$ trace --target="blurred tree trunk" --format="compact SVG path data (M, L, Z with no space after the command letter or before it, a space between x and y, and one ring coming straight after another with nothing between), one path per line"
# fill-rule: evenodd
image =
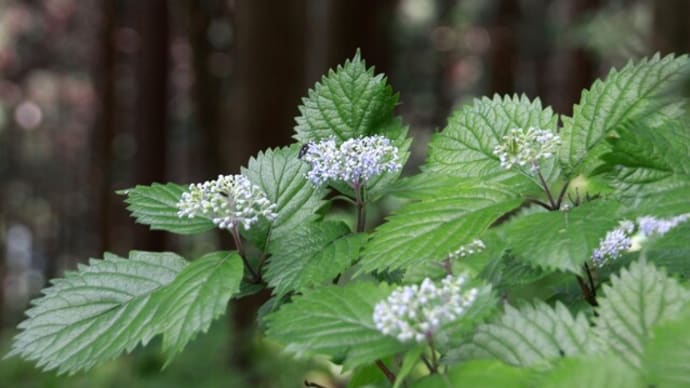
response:
M116 11L113 0L104 0L102 6L101 56L99 66L97 66L95 78L99 83L98 87L100 104L99 103L100 112L92 140L94 144L93 149L98 151L93 153L94 157L90 174L96 187L94 192L99 194L98 224L100 228L100 252L111 250L111 217L110 210L111 204L112 170L112 145L115 129L115 58L114 35Z
M489 27L489 32L491 39L491 49L489 55L489 66L490 72L489 89L489 93L507 94L515 92L515 73L518 62L518 39L516 26L516 22L521 17L519 2L511 0L498 0L497 8L491 24Z
M134 3L138 16L138 29L141 39L138 61L136 65L137 99L134 113L136 118L134 132L138 151L135 157L135 184L150 184L154 182L165 182L166 176L168 105L169 24L168 5L167 0L148 0ZM154 250L165 250L165 232L152 231L138 225L135 229L135 245L137 249Z
M664 54L673 52L678 53L685 53L690 51L690 25L687 20L690 16L690 3L686 0L653 1L654 23L654 28L653 41L654 49L659 51Z

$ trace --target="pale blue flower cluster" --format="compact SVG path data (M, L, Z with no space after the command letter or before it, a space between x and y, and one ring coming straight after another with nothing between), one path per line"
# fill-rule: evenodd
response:
M529 167L531 172L536 174L539 169L539 160L552 158L557 150L561 143L560 137L550 131L531 127L526 130L519 128L514 128L510 130L506 136L503 136L503 142L495 147L493 152L499 159L502 168L509 169L516 165L520 167Z
M343 181L353 186L365 184L371 177L386 172L399 171L402 167L399 161L399 149L393 145L389 139L379 135L349 139L338 146L334 137L329 138L316 143L308 144L308 148L304 154L302 159L311 165L311 169L307 172L306 176L313 185L319 186L332 181Z
M276 205L271 202L260 188L252 183L244 175L219 175L218 179L190 185L188 191L183 193L177 205L179 217L189 217L202 216L210 219L218 228L230 230L241 224L247 230L262 217L272 221L277 217L276 211Z
M395 337L402 342L414 341L420 343L430 338L442 325L454 321L464 314L476 299L479 289L466 287L467 276L463 275L455 276L449 275L437 285L427 277L420 285L403 286L394 290L388 298L378 303L374 309L373 318L376 328L385 335L389 335Z
M476 239L470 243L462 246L449 254L449 259L456 259L466 257L466 256L481 252L485 249L485 245L482 240Z
M669 218L659 218L652 216L642 216L637 218L635 224L631 221L627 220L620 222L618 227L608 232L604 238L600 242L599 247L594 250L592 256L592 260L597 266L601 266L605 264L609 261L620 257L624 251L631 249L632 245L632 237L636 229L643 237L662 236L683 222L690 220L690 213L686 213L681 215Z
M650 216L645 216L637 218L637 223L642 234L646 236L659 235L663 235L677 226L677 225L690 219L690 214L684 214L666 219L660 219Z
M621 256L623 252L629 250L632 245L631 235L635 228L635 225L631 221L625 220L620 222L618 227L608 232L597 248L593 252L592 259L596 266L602 266L608 262Z

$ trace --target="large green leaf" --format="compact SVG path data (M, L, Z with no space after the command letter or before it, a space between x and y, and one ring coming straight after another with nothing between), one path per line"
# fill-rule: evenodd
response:
M537 184L536 178L523 175L516 169L507 170L501 167L499 159L493 152L495 146L503 143L503 137L513 128L525 128L533 127L556 131L558 118L550 108L543 109L540 100L531 101L525 96L502 97L495 95L493 99L485 98L475 100L473 104L464 106L451 117L446 128L434 136L429 146L430 150L426 170L437 173L442 173L465 178L480 178L485 181L507 181L524 185L531 179ZM558 175L557 165L553 159L542 163L542 170L548 181Z
M213 321L226 311L227 304L233 294L239 291L244 269L241 258L236 252L214 252L206 255L194 261L181 271L172 283L165 288L161 297L161 304L155 319L160 323L160 330L163 334L163 350L167 353L168 363L174 355L182 350L189 341L195 337L197 333L207 331Z
M677 120L665 120L662 125L653 127L643 120L635 120L624 123L616 129L617 136L608 140L612 150L606 154L602 155L602 159L612 165L620 165L630 168L641 168L676 173L690 178L690 159L688 155L690 147L690 134L684 122Z
M214 228L214 224L209 219L198 216L193 218L183 217L179 218L177 204L183 192L187 191L187 187L171 183L163 184L155 183L150 186L137 186L131 189L119 191L119 194L127 195L125 202L129 205L127 208L138 223L149 225L151 230L162 230L182 234L191 234L203 232Z
M479 326L476 331L472 340L457 351L462 358L495 358L512 365L525 366L547 364L551 360L570 355L591 354L598 350L598 341L583 313L573 317L564 304L558 303L553 307L538 301L534 306L527 305L519 309L506 305L504 314L495 322Z
M561 160L572 169L577 169L585 159L590 151L596 147L607 134L626 120L644 113L648 114L655 110L660 110L661 100L657 97L679 81L687 70L688 60L686 56L676 58L671 55L661 58L656 54L652 59L645 59L635 64L631 62L620 71L613 69L604 81L597 80L589 90L583 91L580 101L573 109L573 117L563 117Z
M370 241L365 248L362 264L362 271L368 271L405 268L413 263L428 260L442 261L447 255L478 236L498 218L519 205L522 201L513 191L498 185L477 184L469 187L464 186L449 187L438 191L435 196L403 206L382 225L376 229Z
M686 222L679 225L661 237L656 238L651 241L644 247L643 251L648 261L659 267L664 267L671 276L679 276L685 279L690 278L690 243L690 222Z
M298 159L299 145L263 151L249 160L248 167L242 169L242 174L265 192L269 200L277 205L278 218L269 226L267 221L263 221L251 230L243 233L251 240L262 247L270 228L270 238L277 238L290 233L296 227L306 222L314 221L317 217L316 212L325 203L322 199L326 191L316 188L306 180L305 175L309 168L308 164Z
M375 75L373 67L368 69L358 50L352 59L347 61L335 70L329 70L328 74L308 92L308 97L302 99L302 104L299 108L301 115L296 117L295 138L303 143L333 136L342 141L351 138L370 135L380 131L392 117L393 109L398 100L398 96L392 90L383 74Z
M643 350L643 345L650 336L650 332L657 323L674 316L685 306L690 298L690 293L678 284L676 280L667 276L663 270L658 270L655 266L642 262L633 262L629 269L623 269L618 276L612 276L610 285L603 285L604 296L598 299L598 304L596 322L598 332L603 340L626 362L634 367L640 367Z
M529 214L521 217L517 217L502 228L507 243L514 255L532 265L549 270L562 270L580 274L584 263L591 258L592 253L606 233L617 225L619 221L620 206L617 202L600 200L585 203L568 211L545 212Z
M292 290L300 292L334 278L350 266L359 256L360 249L366 240L366 234L351 234L348 226L341 222L326 221L306 224L295 229L283 238L273 240L269 247L269 251L272 255L267 264L265 277L274 289L274 293L280 296Z
M668 387L686 387L690 385L690 308L687 308L673 320L659 325L653 329L651 339L646 345L643 357L643 365L647 375L648 386L663 388Z
M349 368L373 362L378 359L394 354L407 348L392 337L385 336L376 330L372 317L375 304L389 295L391 289L385 284L377 285L366 283L355 283L342 287L332 286L321 288L294 299L292 303L282 306L280 310L266 317L268 338L283 343L288 351L298 354L323 354L331 357L337 362L343 362Z
M418 381L413 387L416 388L442 388L465 387L509 387L522 388L533 387L534 373L530 369L511 366L495 360L473 360L453 367L444 375L438 374L429 376Z
M186 265L186 261L172 253L135 252L130 253L129 260L105 253L104 260L92 259L88 266L80 265L78 272L67 272L64 278L52 280L52 287L43 290L44 296L33 301L33 307L26 312L28 318L19 325L21 332L15 337L10 355L18 355L37 362L43 369L58 369L60 373L74 373L115 357L125 351L130 351L140 342L146 344L156 333L159 298L165 287L173 282Z
M645 387L639 372L615 357L608 355L590 357L565 358L554 368L546 373L536 386L544 388L641 388Z

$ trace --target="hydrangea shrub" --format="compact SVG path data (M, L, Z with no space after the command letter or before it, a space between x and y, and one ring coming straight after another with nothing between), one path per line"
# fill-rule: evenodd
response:
M127 259L108 253L55 280L28 309L9 355L32 360L42 369L74 374L116 357L159 335L168 361L224 312L228 301L268 288L273 296L260 311L264 336L299 358L322 354L351 374L350 386L580 386L670 387L690 385L690 363L685 362L690 334L690 242L690 135L686 96L672 89L687 77L690 62L686 56L654 57L616 69L584 91L570 118L521 95L478 99L458 109L429 143L429 156L418 174L400 178L412 144L402 120L393 114L398 98L383 75L376 75L358 54L323 77L303 100L295 129L295 144L258 153L240 173L190 185L154 184L121 191L135 220L152 228L180 234L202 233L217 228L233 235L235 249L187 259L172 253L132 251ZM367 209L385 196L397 196L403 204L379 224L366 221ZM329 216L330 203L343 200L351 211L352 223Z

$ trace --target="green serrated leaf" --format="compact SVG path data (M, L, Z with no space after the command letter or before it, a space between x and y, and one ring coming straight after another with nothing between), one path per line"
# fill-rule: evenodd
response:
M282 306L280 310L267 316L267 338L286 344L286 350L299 355L308 354L323 354L338 360L343 360L346 369L373 362L377 359L403 351L406 347L392 337L385 336L376 330L372 317L375 304L389 295L392 290L385 284L377 285L366 283L354 283L343 287L332 286L321 288L294 299L292 303Z
M465 387L510 387L521 388L533 387L532 381L534 381L533 372L526 368L519 368L511 366L495 360L473 360L453 367L444 375L432 375L418 381L413 387L416 388L442 388Z
M606 284L602 287L604 296L598 299L598 315L595 321L600 338L604 341L627 363L636 368L641 367L641 358L643 351L643 345L648 338L654 325L677 314L687 303L690 299L690 293L671 278L666 275L664 271L644 262L633 262L629 269L623 269L618 276L612 276L610 285Z
M494 147L502 143L503 137L513 128L525 128L534 127L556 131L558 118L550 108L543 109L539 99L531 101L525 96L508 96L502 97L495 95L493 99L485 98L474 100L473 104L464 106L451 117L446 128L440 133L434 136L429 146L430 150L425 170L435 173L442 173L464 178L479 178L485 181L500 182L525 188L534 186L530 182L538 184L536 178L522 173L517 169L506 170L500 166L499 158L493 154ZM558 175L558 164L553 159L542 163L542 171L549 182Z
M124 351L131 351L139 342L146 344L156 333L156 321L159 295L185 267L188 262L173 253L157 253L133 251L127 260L112 254L104 254L104 260L90 260L89 265L79 265L79 271L66 273L64 278L52 280L52 286L42 291L44 296L33 301L33 307L26 312L28 319L19 324L21 331L14 339L12 350L8 356L15 355L37 362L38 366L46 370L58 369L59 373L75 373L116 357Z
M566 358L561 361L556 367L548 372L539 382L538 386L546 388L641 388L645 387L638 371L632 368L618 359L609 355L605 356Z
M650 341L646 344L642 362L645 371L648 385L660 388L673 387L685 387L690 386L690 343L690 308L686 308L683 312L670 321L659 325L653 329Z
M280 238L284 235L289 233L296 227L304 223L317 219L316 211L324 205L323 197L326 191L317 188L307 181L305 175L309 168L308 164L298 159L299 145L291 145L293 146L263 151L249 160L248 167L242 169L242 174L265 192L269 200L276 204L278 216L269 228L267 221L249 231L242 231L249 240L262 247L266 241L270 230L270 238Z
M547 364L552 360L565 356L581 354L591 354L597 351L598 345L596 337L583 313L573 317L566 307L559 302L553 307L537 301L534 306L527 305L519 309L506 305L504 314L496 322L479 326L470 342L457 350L461 357L470 358L495 358L509 364L521 366L542 365Z
M365 248L361 271L375 271L403 269L413 263L428 260L441 261L451 252L480 235L486 229L499 217L518 206L522 201L515 192L501 186L480 184L469 187L452 187L437 191L436 196L405 205L391 216L386 222L375 230L371 240Z
M592 253L606 233L617 225L619 221L620 205L612 201L599 200L585 203L580 206L567 211L548 212L536 213L516 218L502 228L507 243L516 257L527 262L531 265L549 270L562 270L580 274L584 263L591 258Z
M675 58L672 54L661 59L658 54L650 59L645 59L635 64L631 62L620 71L613 69L604 81L597 80L590 89L583 91L580 101L573 109L573 117L563 117L561 160L573 170L577 169L583 162L589 153L598 145L605 145L600 141L611 131L626 120L644 113L652 113L652 107L658 108L661 100L656 98L680 80L688 67L688 59L685 55Z
M360 250L366 240L366 234L351 234L348 226L341 222L325 221L327 222L309 223L297 228L283 238L273 240L269 247L269 251L272 255L267 264L265 278L269 281L269 286L274 288L274 294L281 296L290 291L302 292L313 286L319 285L334 278L339 274L351 266L352 262L358 258Z
M166 365L170 362L173 356L184 348L186 344L200 332L206 332L213 321L225 312L230 298L239 291L244 269L241 258L236 252L215 252L206 255L194 261L181 271L172 283L167 286L160 297L160 306L155 318L160 324L160 330L163 334L163 350L167 355Z
M144 186L140 185L130 189L119 191L118 194L127 195L125 202L129 205L127 208L138 223L148 225L153 230L161 230L181 234L191 234L200 233L214 228L214 224L209 219L199 216L192 218L179 218L177 204L183 192L187 191L187 187L172 183L163 184L155 183L150 186Z
M302 99L302 104L299 108L301 115L296 118L295 139L303 143L333 136L342 141L352 138L380 133L381 128L392 118L393 109L398 100L398 96L392 90L383 74L374 75L374 68L367 68L365 63L358 51L352 59L337 67L336 71L330 70L308 93L308 97Z
M690 244L687 243L690 241L690 223L686 222L679 225L664 235L660 237L653 239L643 250L647 260L656 266L665 268L671 276L679 276L685 279L690 278Z

